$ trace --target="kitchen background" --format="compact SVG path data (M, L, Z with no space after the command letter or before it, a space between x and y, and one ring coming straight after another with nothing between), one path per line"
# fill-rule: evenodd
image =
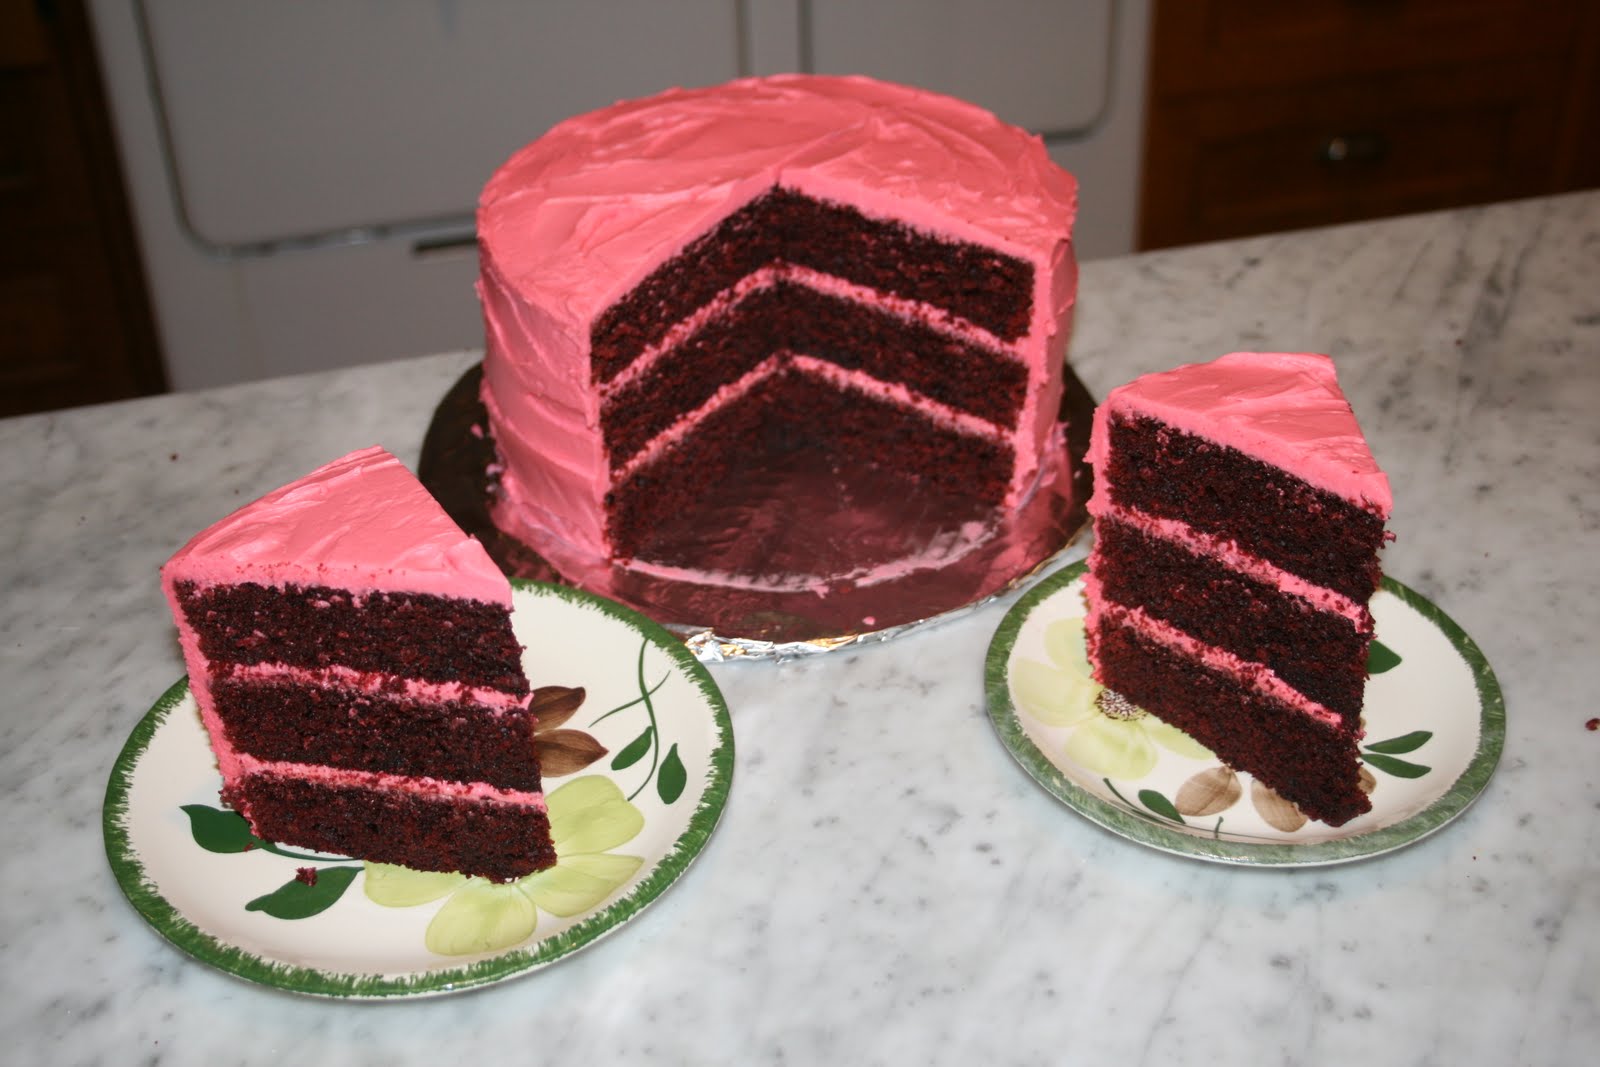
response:
M788 70L871 74L961 95L1043 135L1054 157L1081 181L1077 250L1086 259L1158 247L1600 185L1600 5L1586 0L806 0L322 0L318 4L211 0L0 0L0 416L480 345L471 214L482 181L514 150L565 116L657 89Z

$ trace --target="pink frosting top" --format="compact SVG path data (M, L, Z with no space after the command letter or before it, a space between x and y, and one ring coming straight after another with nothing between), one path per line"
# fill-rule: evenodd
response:
M190 580L203 584L251 581L266 585L325 585L357 591L401 591L437 594L510 606L510 586L481 545L462 532L415 477L393 456L377 446L344 456L240 509L195 536L162 567L163 582L170 596L177 581Z
M1185 365L1170 371L1143 376L1112 391L1096 412L1089 456L1090 463L1103 471L1108 446L1106 422L1111 414L1149 414L1182 430L1220 443L1287 470L1310 483L1345 498L1375 506L1386 519L1393 508L1389 480L1376 464L1337 380L1333 361L1325 355L1302 353L1233 353L1208 363Z
M865 78L785 75L698 89L675 89L568 119L512 156L487 183L479 201L478 232L485 254L511 288L539 294L542 310L584 330L594 316L632 288L669 254L736 206L778 183L823 197L832 189L863 210L947 233L959 224L971 238L1002 245L1033 261L1052 259L1075 217L1076 182L1048 159L1041 142L974 105L947 96Z

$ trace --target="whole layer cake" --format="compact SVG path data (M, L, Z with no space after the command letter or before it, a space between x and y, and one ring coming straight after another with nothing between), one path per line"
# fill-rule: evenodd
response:
M507 881L554 863L520 644L512 631L510 585L477 541L465 536L403 465L382 449L370 448L341 458L233 513L186 543L162 568L163 585L177 624L190 682L223 777L222 796L264 840L427 870L457 871Z
M1188 733L1232 767L1249 773L1315 819L1338 826L1371 807L1358 782L1361 714L1373 620L1367 605L1381 578L1378 555L1393 502L1387 478L1377 466L1339 385L1332 361L1323 355L1238 353L1144 377L1112 391L1096 412L1089 450L1097 485L1089 506L1096 530L1087 579L1089 653L1099 682Z
M628 101L563 122L509 159L483 189L478 216L486 342L482 396L499 458L493 522L575 580L591 580L614 565L711 581L750 579L720 572L727 554L714 538L667 536L731 485L806 464L826 478L859 463L885 467L949 511L947 535L980 539L997 513L1016 508L1063 455L1057 413L1077 275L1069 241L1077 187L1034 138L972 105L936 94L861 78L782 76ZM845 543L819 548L807 581L847 574L860 583L874 580ZM881 570L904 569L906 559L884 559ZM761 487L781 500L783 485Z

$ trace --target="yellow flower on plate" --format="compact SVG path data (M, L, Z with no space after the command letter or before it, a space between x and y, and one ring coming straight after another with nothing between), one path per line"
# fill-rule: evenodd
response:
M1094 680L1086 652L1084 620L1080 618L1059 619L1047 625L1044 640L1048 663L1023 658L1012 666L1011 689L1019 709L1046 726L1071 729L1064 750L1075 763L1098 774L1119 779L1138 779L1155 768L1159 754L1157 746L1192 759L1214 759L1210 752L1181 731L1148 714Z
M383 907L411 907L449 897L430 922L425 935L426 948L441 955L472 955L516 946L534 934L540 910L565 918L597 907L633 876L644 860L608 851L634 838L645 824L643 815L608 777L587 776L565 783L546 797L557 864L508 884L455 873L423 872L388 864L366 863L365 896Z

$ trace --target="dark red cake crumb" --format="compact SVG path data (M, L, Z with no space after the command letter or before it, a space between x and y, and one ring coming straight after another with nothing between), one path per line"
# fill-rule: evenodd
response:
M1266 666L1311 699L1340 714L1349 729L1357 728L1367 675L1365 664L1370 637L1340 614L1318 610L1308 602L1233 570L1222 561L1202 556L1167 540L1149 535L1109 517L1096 524L1097 554L1104 596L1115 603L1142 605L1147 613L1204 642ZM1308 657L1307 648L1319 650Z
M1229 766L1255 776L1310 817L1336 827L1371 809L1370 800L1360 788L1356 734L1325 724L1242 685L1227 675L1205 667L1127 629L1103 624L1090 638L1102 683L1206 746Z
M521 650L504 609L495 605L419 593L377 593L360 599L340 588L288 586L271 588L252 582L204 587L181 581L176 588L185 614L197 631L205 655L213 662L251 664L274 663L315 670L335 663L360 671L395 673L431 682L493 687L520 697L529 691L520 669Z
M657 359L647 371L604 400L600 419L614 470L622 465L685 413L701 406L726 384L738 380L771 357L797 353L843 368L865 370L878 381L903 385L920 395L998 425L1013 424L1026 402L1027 372L1021 363L988 347L953 337L925 324L784 281L749 294Z
M886 292L941 307L1008 342L1026 333L1032 310L1033 270L1031 264L984 247L921 233L900 222L868 217L852 206L813 199L777 186L741 208L656 271L596 321L590 334L594 381L607 383L679 321L740 279L765 266L780 262L814 269Z
M555 863L547 815L536 801L473 800L364 783L360 775L396 775L402 782L454 781L535 795L542 791L533 715L522 702L529 695L519 644L504 606L420 593L372 593L362 596L335 587L268 587L252 582L204 587L180 581L178 599L207 656L217 714L237 751L290 771L253 773L223 788L221 800L248 820L255 836L280 844L424 870L455 871L506 882ZM244 670L259 663L318 671L332 667L385 676L377 685L350 685L338 674L305 678ZM468 693L410 694L409 679L494 690L511 699L495 703ZM351 785L334 787L294 776L307 764L358 772ZM316 884L317 868L303 867L295 878L307 886Z
M632 472L610 495L610 531L618 558L643 558L689 568L722 569L721 546L704 536L686 542L668 536L684 515L702 521L728 486L743 487L768 481L774 472L799 467L822 473L865 462L906 474L906 491L965 511L954 522L983 521L1003 499L1013 456L1008 446L934 425L921 414L858 393L843 392L800 373L783 372L707 417L692 437L681 440Z
M491 715L467 701L422 701L382 691L373 692L227 676L214 678L212 690L218 713L231 740L240 751L261 760L319 764L355 770L462 781L480 781L504 789L538 791L541 778L534 746L535 719L526 708L512 707Z
M1592 732L1595 731L1600 731L1600 718L1590 718L1585 724L1586 729Z
M336 853L423 870L457 871L505 883L556 863L547 815L536 806L464 802L449 798L330 785L264 773L249 776L224 799L249 817L263 837L289 846Z
M1155 517L1179 521L1204 534L1249 547L1251 553L1314 584L1337 591L1360 604L1367 604L1379 584L1380 574L1377 552L1387 539L1382 516L1239 451L1172 428L1150 417L1112 419L1109 471L1096 474L1107 481L1112 502Z

